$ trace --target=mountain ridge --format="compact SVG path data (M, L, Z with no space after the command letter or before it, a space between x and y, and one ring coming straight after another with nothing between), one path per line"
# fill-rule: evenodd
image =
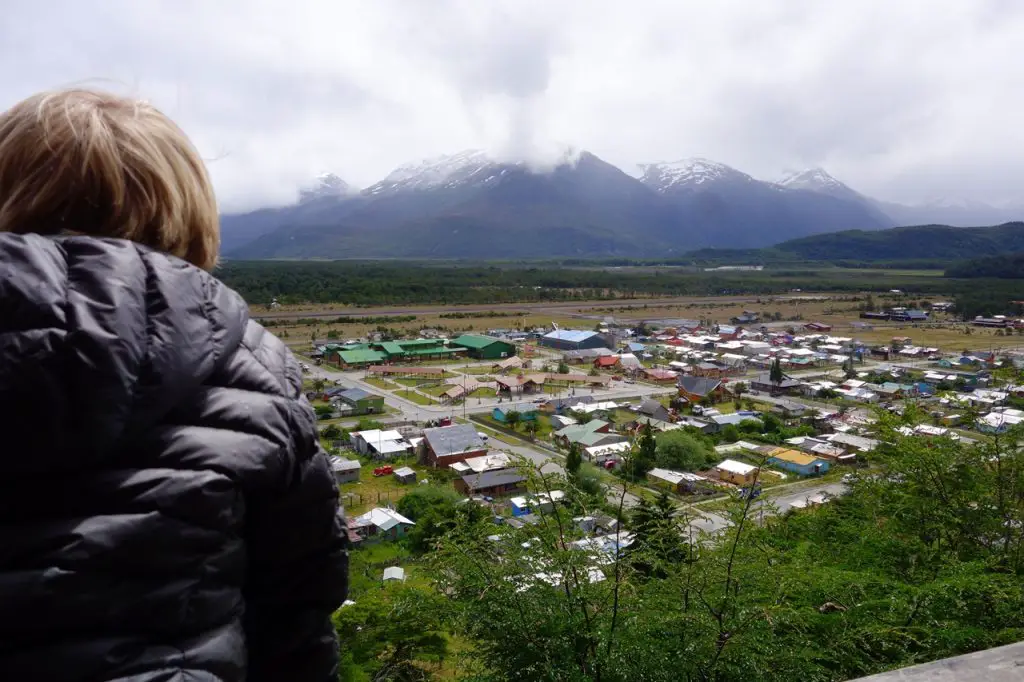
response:
M568 151L554 167L539 169L522 162L503 161L473 149L402 165L360 192L334 174L321 175L315 187L303 190L297 205L222 216L222 252L229 258L467 257L478 258L680 254L700 247L765 247L778 242L817 234L854 229L879 230L897 225L876 201L858 193L819 168L790 173L774 183L761 181L733 167L701 157L640 165L640 178L628 174L588 152Z

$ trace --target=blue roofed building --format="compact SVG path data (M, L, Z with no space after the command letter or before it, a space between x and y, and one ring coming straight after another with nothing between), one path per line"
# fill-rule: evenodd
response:
M606 338L597 332L593 331L557 329L542 336L538 343L542 346L565 351L574 351L598 348L612 348Z
M890 314L890 319L895 321L923 322L928 320L929 316L927 312L922 310L904 310L894 309Z

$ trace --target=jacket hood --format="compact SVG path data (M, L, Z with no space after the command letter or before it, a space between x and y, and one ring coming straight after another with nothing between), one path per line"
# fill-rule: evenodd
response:
M5 441L0 453L4 466L18 471L43 473L59 466L64 471L90 466L136 434L152 428L181 401L186 400L240 344L248 320L247 309L240 297L209 274L181 260L126 240L79 237L0 234L0 431Z

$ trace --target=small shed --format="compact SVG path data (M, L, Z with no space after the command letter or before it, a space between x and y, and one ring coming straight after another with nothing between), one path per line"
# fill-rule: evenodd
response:
M511 512L514 517L520 517L530 513L529 504L525 497L513 497L510 501Z
M416 483L416 472L409 467L402 467L392 472L396 480L401 483Z
M730 459L726 459L718 464L714 468L720 479L740 486L749 485L754 480L757 471L757 467Z
M396 566L392 566L384 569L383 578L384 582L394 581L401 582L405 582L405 572L403 568Z
M345 459L337 456L330 457L330 464L337 484L358 481L360 478L361 465L358 461Z

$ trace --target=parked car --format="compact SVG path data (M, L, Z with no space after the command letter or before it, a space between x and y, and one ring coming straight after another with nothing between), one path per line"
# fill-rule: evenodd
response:
M373 470L373 475L376 477L393 474L393 467L389 465L378 467Z
M762 491L761 487L757 487L752 489L748 488L741 488L739 495L740 499L748 499L748 497L752 499L757 499L761 495Z

